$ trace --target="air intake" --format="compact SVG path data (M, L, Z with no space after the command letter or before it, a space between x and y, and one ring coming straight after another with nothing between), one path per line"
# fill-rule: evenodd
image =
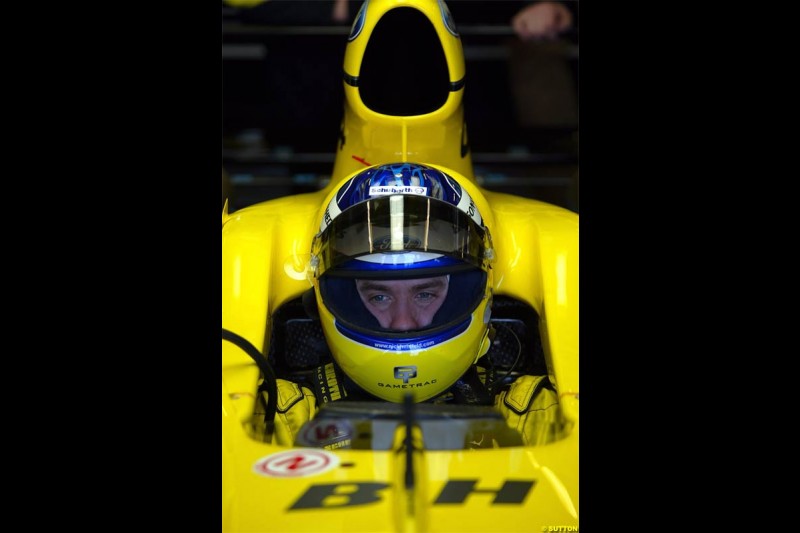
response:
M374 112L394 116L410 116L426 114L437 110L447 101L450 85L447 62L443 48L433 25L423 13L413 8L397 8L387 12L377 23L370 37L364 53L359 76L359 92L363 104Z

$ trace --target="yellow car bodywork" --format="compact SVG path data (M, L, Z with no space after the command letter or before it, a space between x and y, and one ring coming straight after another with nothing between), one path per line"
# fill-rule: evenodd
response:
M469 153L461 151L466 135L463 113L464 61L460 38L446 29L446 6L438 0L368 0L359 14L364 25L347 46L344 62L344 80L356 81L371 32L384 14L396 8L416 9L434 26L446 56L452 89L445 103L434 112L413 116L393 116L373 112L361 100L358 87L345 81L344 142L339 146L330 183L320 191L270 200L229 213L223 208L222 249L222 326L247 340L263 354L268 353L273 316L283 304L299 297L312 286L307 278L310 246L326 206L340 184L368 166L396 162L417 162L434 166L455 178L473 198L492 234L496 256L493 291L528 304L539 314L539 329L550 378L559 391L562 415L570 430L557 441L547 445L455 450L426 450L423 436L415 429L412 436L417 445L410 457L402 451L406 428L399 426L392 450L341 449L326 451L281 446L253 439L247 428L253 414L260 371L251 357L231 342L222 341L222 527L225 532L347 531L356 532L425 531L433 532L578 531L578 453L579 431L578 344L578 214L541 201L485 190L476 182ZM265 464L309 463L319 457L321 467L297 476L265 475ZM414 472L413 487L403 482L408 468Z

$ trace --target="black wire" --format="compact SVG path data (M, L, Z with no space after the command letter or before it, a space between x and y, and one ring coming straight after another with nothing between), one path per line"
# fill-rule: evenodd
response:
M268 433L271 434L274 427L274 420L277 410L277 379L274 371L265 356L251 343L246 339L224 328L222 330L222 338L236 345L248 354L256 363L264 377L264 383L266 384L268 396L266 408L265 421Z
M488 389L492 395L494 393L494 387L509 377L514 370L517 366L520 361L521 357L522 349L522 344L520 340L514 331L509 327L505 325L501 324L496 325L500 325L513 335L516 340L518 344L518 352L515 360L510 369L506 371L503 375L493 381L488 385Z

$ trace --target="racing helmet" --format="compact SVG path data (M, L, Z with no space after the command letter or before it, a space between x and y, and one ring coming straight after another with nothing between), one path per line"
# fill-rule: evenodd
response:
M344 373L358 386L376 398L400 403L409 392L416 402L428 400L448 390L489 348L493 251L490 233L469 193L451 175L430 166L412 163L394 163L370 167L344 182L327 205L312 244L310 275L322 328L333 357ZM356 283L419 280L443 277L447 287L443 302L428 323L417 324L412 329L384 327L359 294Z

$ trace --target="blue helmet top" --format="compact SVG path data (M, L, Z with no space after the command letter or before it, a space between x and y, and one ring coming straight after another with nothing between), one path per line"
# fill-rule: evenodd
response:
M450 176L432 167L416 163L392 163L371 168L359 173L341 186L327 208L319 229L321 233L343 210L368 200L395 194L423 196L446 202L467 214L479 227L483 226L482 218L469 194Z

